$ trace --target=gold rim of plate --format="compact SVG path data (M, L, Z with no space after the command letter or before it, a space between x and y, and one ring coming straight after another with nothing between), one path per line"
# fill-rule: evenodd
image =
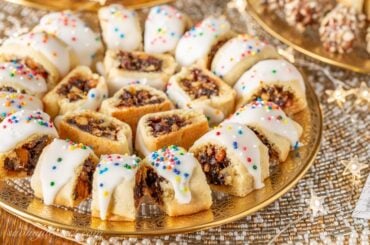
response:
M364 48L355 47L353 51L347 54L336 54L328 52L323 48L318 36L311 33L301 33L293 27L288 25L284 20L275 14L270 12L266 12L261 4L261 0L247 0L248 4L248 11L261 27L274 37L298 51L319 61L360 73L370 74L370 59Z
M253 213L267 206L287 192L303 177L313 163L319 150L322 134L322 115L318 99L312 87L306 82L306 93L308 105L307 109L295 115L294 119L303 126L303 135L301 139L303 146L297 150L290 153L288 160L273 168L270 178L265 181L265 187L255 191L243 198L234 197L219 193L214 194L214 203L210 210L187 216L169 217L160 212L152 216L141 215L135 222L105 222L91 216L87 213L81 213L73 210L43 205L41 201L26 193L20 191L7 181L0 181L0 207L11 213L32 224L37 223L62 229L95 234L135 236L137 237L192 232L214 227L235 221Z

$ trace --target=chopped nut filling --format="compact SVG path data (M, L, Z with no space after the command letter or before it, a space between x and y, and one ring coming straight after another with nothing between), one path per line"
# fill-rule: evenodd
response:
M58 88L57 93L64 96L65 97L71 102L77 101L86 97L88 93L91 89L96 87L98 83L98 81L94 79L86 79L76 76L70 78L68 82L63 84Z
M121 95L119 97L119 101L116 107L129 107L133 106L137 107L152 104L158 104L163 103L164 99L156 95L152 94L148 91L144 90L136 90L135 88L131 88L129 89L125 89Z
M274 160L275 161L279 161L279 155L277 151L275 150L269 142L267 138L256 130L255 128L249 127L256 135L261 141L268 149L268 151L270 159Z
M77 199L82 200L88 197L91 193L92 188L93 174L95 170L96 167L93 161L89 158L87 159L86 159L83 165L82 170L78 178L77 183L75 188L74 199L77 200Z
M162 177L158 176L158 175L153 169L153 168L147 166L143 166L137 171L136 176L136 183L134 189L134 195L135 205L137 208L140 203L141 198L142 198L146 195L147 195L157 204L162 205L163 203L162 197L163 193L163 191L160 184L162 181L167 181Z
M4 87L0 87L0 91L3 92L18 93L18 89L17 91L15 88L8 86L2 86ZM25 90L23 90L19 91L23 94L26 94Z
M117 59L118 58L120 63L119 68L122 69L131 71L150 72L158 72L162 70L163 61L150 55L144 54L146 55L135 55L132 53L121 51L119 51L117 55Z
M227 158L225 149L221 147L217 147L213 145L208 145L193 155L197 158L197 159L201 165L204 173L205 173L207 180L209 184L220 185L227 185L229 181L225 177L221 172L222 170L226 168L231 164L229 159Z
M208 61L207 68L210 68L211 64L212 60L213 62L214 57L219 49L229 40L227 39L223 39L219 41L214 45L213 45L208 55Z
M272 86L270 87L265 87L263 88L254 96L253 101L259 98L260 98L265 101L269 101L273 102L278 105L283 109L291 106L293 102L294 95L289 91L284 90L284 88L280 86Z
M158 117L153 117L148 119L147 122L148 126L152 129L152 133L154 137L157 137L161 135L167 134L171 132L174 132L185 126L189 124L186 120L177 115L170 115L172 116Z
M209 76L202 73L202 70L196 68L191 70L190 74L186 77L180 80L180 84L183 88L190 96L193 99L197 99L201 97L211 98L209 97L214 96L220 95L219 94L219 88L215 81L210 77Z
M87 132L95 136L107 138L111 140L118 140L117 135L120 130L119 126L111 122L105 121L107 120L95 118L87 115L80 115L82 116L77 116L70 118L67 119L67 123L68 123L77 127L83 131Z
M4 168L9 171L23 171L27 172L27 175L32 175L35 167L38 161L40 155L44 147L50 143L51 139L47 136L43 136L36 140L30 142L18 148L9 156L4 160Z

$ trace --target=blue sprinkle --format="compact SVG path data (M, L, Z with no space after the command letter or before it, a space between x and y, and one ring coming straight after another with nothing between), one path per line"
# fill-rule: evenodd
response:
M239 136L240 135L244 134L243 133L243 132L240 128L238 131Z
M188 173L184 173L184 177L187 178L189 177L189 174Z
M56 166L52 166L52 168L54 171L57 167Z
M238 144L235 140L233 143L234 150L235 149L239 148L238 147Z
M119 163L114 163L115 166L119 166Z
M102 183L100 183L99 186L102 187L105 185Z

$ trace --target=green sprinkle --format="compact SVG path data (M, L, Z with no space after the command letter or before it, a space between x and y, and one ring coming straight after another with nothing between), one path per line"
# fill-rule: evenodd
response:
M54 186L55 184L54 180L53 182L52 180L50 183L51 186Z
M61 162L62 160L62 158L60 156L58 159L57 157L57 162Z
M257 166L255 165L253 165L253 169L256 170L257 170Z

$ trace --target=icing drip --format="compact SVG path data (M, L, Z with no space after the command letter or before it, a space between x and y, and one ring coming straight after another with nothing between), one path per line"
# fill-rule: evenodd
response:
M3 153L13 149L19 143L25 140L35 134L50 135L54 137L58 137L58 134L50 118L45 112L39 111L21 110L5 118L0 124L0 138L5 140L0 140L0 152Z
M236 83L234 87L238 95L238 97L242 97L244 95L248 95L262 85L261 84L262 81L265 84L277 82L286 83L293 85L291 82L296 81L299 92L304 96L305 92L305 87L303 78L301 74L295 66L288 62L282 59L272 59L268 60L264 60L259 62L244 73L241 77Z
M259 147L264 145L255 134L250 129L243 125L234 123L225 123L220 125L201 137L195 144L199 144L211 142L217 142L222 145L226 147L227 150L235 152L235 156L238 157L240 162L242 162L245 167L249 173L254 179L254 184L256 189L264 188L264 184L262 179L261 160L260 151Z
M261 100L258 100L247 105L241 108L236 112L228 119L225 122L237 123L247 125L256 124L265 129L283 137L289 140L292 148L296 149L299 145L300 128L298 124L288 117L286 115L279 106L271 102L265 102Z
M23 110L36 110L40 109L41 110L43 109L43 105L41 101L36 97L25 94L13 93L4 92L0 92L0 121L1 121L6 117L18 111Z
M62 187L76 175L78 166L82 165L92 152L92 150L86 146L81 144L77 144L66 140L55 139L52 143L45 147L39 159L38 165L40 165L40 177L44 202L47 206L53 204L55 197Z
M126 9L122 6L118 4L114 4L100 9L99 14L100 19L103 32L103 37L108 49L117 49L127 51L131 51L138 50L141 46L142 38L141 34L141 30L139 20L135 11Z
M42 17L38 26L34 27L36 31L45 31L49 33L54 35L71 47L76 54L79 60L79 64L89 66L91 65L98 51L103 48L99 34L93 32L83 21L70 11L66 11L62 12L56 12L48 14Z
M230 40L223 45L219 50L215 56L213 60L212 66L211 70L218 76L222 77L229 72L242 60L248 57L252 57L257 54L261 52L264 48L269 46L264 42L250 36L246 34L240 35Z
M186 204L191 202L191 191L189 188L189 183L193 170L196 166L197 162L193 155L187 152L183 148L173 145L151 153L147 158L150 163L152 167L154 167L159 175L170 182L174 190L175 194L175 199L181 204Z
M87 97L84 103L81 105L80 110L90 109L91 110L97 110L101 104L101 103L104 99L108 97L108 90L105 84L102 86L96 88L90 89L87 95Z
M179 64L184 66L188 66L207 55L210 50L211 50L212 46L217 39L219 37L230 31L230 25L225 18L221 17L218 18L214 17L208 17L193 27L183 35L184 36L180 39L176 48L176 59Z
M151 8L149 14L145 23L145 52L152 53L161 53L170 52L174 50L179 40L183 34L185 30L186 25L184 15L172 6L166 5L162 5Z
M36 73L23 64L19 64L15 62L8 62L6 63L0 63L0 86L6 85L11 86L14 84L14 86L23 88L29 91L33 95L40 96L47 91L47 87L45 79L40 75Z
M123 180L127 181L131 181L135 176L140 160L138 157L132 156L126 156L115 154L110 155L103 155L100 162L97 166L96 178L98 189L98 200L100 212L100 216L102 220L105 220L107 216L107 212L111 199L111 197L115 189Z
M16 44L28 46L37 51L41 53L57 68L61 76L65 76L69 70L71 66L70 61L70 55L68 47L60 41L54 36L45 32L31 32L15 38L9 39L3 43L5 45L12 44Z
M145 77L143 78L138 78L120 77L116 77L109 80L109 84L110 90L112 93L117 91L122 87L127 85L131 85L138 84L150 86L156 89L163 90L164 90L166 86L166 82L164 81L160 78L151 78L149 79Z

